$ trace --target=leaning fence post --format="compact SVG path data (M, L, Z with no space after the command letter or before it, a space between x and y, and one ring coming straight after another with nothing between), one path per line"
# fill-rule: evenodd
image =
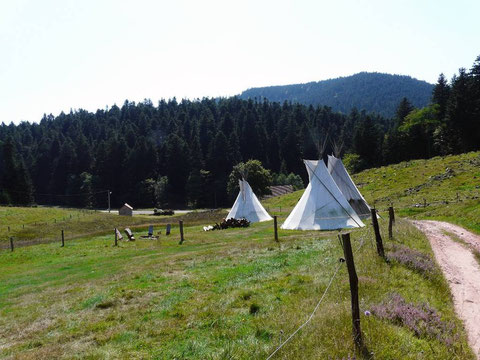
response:
M352 320L353 330L353 334L355 345L360 348L363 346L360 323L360 310L359 306L358 285L358 279L355 268L353 255L350 238L350 234L346 233L341 235L342 239L344 254L348 270L350 287L351 297Z
M181 220L179 221L180 235L180 240L179 244L181 245L184 241L183 223L183 220Z
M371 211L372 222L374 229L376 241L377 251L378 255L382 257L383 258L385 258L385 256L383 244L379 228L377 216L375 208L372 208Z
M13 253L14 250L14 246L13 237L10 237L10 244L11 250Z
M389 239L392 239L393 237L393 231L394 215L394 211L392 206L391 205L388 209L389 213L389 225L388 229L389 235Z
M114 229L115 237L114 246L118 246L118 241L117 228Z
M64 247L65 243L64 242L64 231L62 228L61 233L61 240L62 244L61 247Z
M274 218L274 238L276 242L279 242L278 236L277 221L277 216L272 217Z

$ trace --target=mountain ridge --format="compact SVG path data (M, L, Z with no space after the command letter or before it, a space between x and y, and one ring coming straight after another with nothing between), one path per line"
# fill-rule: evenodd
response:
M352 75L305 83L248 88L238 96L242 99L265 98L271 101L281 102L285 101L296 102L308 105L323 105L331 107L335 111L349 113L352 108L374 112L387 117L392 117L398 104L403 97L407 97L415 107L423 107L429 104L434 85L407 75L401 75L376 72L360 72Z

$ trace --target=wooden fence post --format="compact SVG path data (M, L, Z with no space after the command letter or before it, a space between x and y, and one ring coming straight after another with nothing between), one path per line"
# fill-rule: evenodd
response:
M388 210L389 212L389 225L388 229L389 235L389 239L392 239L393 237L393 232L394 214L394 210L392 206L390 206Z
M425 198L423 199L424 201L424 208L426 208L427 204L427 202Z
M343 248L349 276L350 289L351 295L352 322L353 328L353 336L355 345L359 348L363 347L362 337L360 323L360 314L358 290L358 279L355 268L353 255L350 238L350 234L346 233L341 235L343 244Z
M276 242L279 242L278 236L277 221L277 216L274 216L274 238Z
M114 246L118 246L118 239L117 232L117 228L114 229L115 237Z
M13 237L10 237L10 244L11 250L13 253L14 250L14 246Z
M62 244L61 247L64 247L65 243L64 242L64 231L62 228L61 233L61 240Z
M181 220L179 221L180 233L180 240L179 244L181 245L184 241L183 223L183 220Z
M382 257L383 258L385 258L385 256L383 244L379 228L377 216L375 208L372 208L371 211L372 222L374 229L376 241L377 251L378 255Z
M8 232L10 232L10 226L8 226Z

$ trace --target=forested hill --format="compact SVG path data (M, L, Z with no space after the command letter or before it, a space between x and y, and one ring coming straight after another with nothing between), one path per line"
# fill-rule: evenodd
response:
M405 96L416 107L424 107L429 103L434 85L407 76L362 72L351 76L301 84L252 88L242 92L240 96L242 99L255 98L260 99L265 98L271 101L281 102L286 101L297 102L308 105L325 105L331 107L335 111L339 111L343 113L349 113L355 107L360 110L364 109L368 112L374 112L387 117L393 116L400 100Z
M480 146L480 55L469 72L462 68L449 84L442 74L434 87L429 106L416 110L406 97L395 105L396 111L392 119L355 110L345 114L333 111L330 107L265 101L242 100L237 97L225 99L177 100L161 101L155 105L149 100L139 103L129 102L94 112L80 110L66 114L44 116L40 123L0 124L0 204L46 204L105 207L106 191L111 189L113 207L127 202L137 208L145 206L178 207L182 206L205 207L229 206L235 194L227 194L227 184L234 165L256 158L267 170L285 175L296 174L308 179L301 159L318 159L317 144L328 135L329 140L343 143L342 157L345 163L356 170L413 159L478 150ZM332 149L329 143L325 153L331 153Z

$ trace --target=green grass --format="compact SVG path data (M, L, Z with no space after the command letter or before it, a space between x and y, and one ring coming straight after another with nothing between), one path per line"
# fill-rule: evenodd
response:
M0 252L0 356L29 359L52 358L77 358L100 359L108 358L205 359L265 359L280 342L306 320L326 287L342 254L336 232L302 232L279 230L281 247L273 241L272 221L245 228L203 233L200 225L186 226L186 242L180 247L176 231L169 237L162 235L159 240L139 240L135 242L122 242L119 247L112 247L113 237L109 235L84 237L69 241L64 249L56 243L37 245ZM387 264L376 255L371 228L352 231L353 246L356 250L363 241L363 247L354 254L359 278L362 328L367 348L376 358L405 359L429 358L444 359L473 359L461 324L455 317L448 286L438 270L432 277L427 278L399 264ZM338 359L355 354L351 335L350 298L347 272L343 264L315 317L275 358ZM437 339L416 337L412 331L371 316L362 316L364 311L388 298L392 292L400 293L406 300L416 303L427 302L438 310L444 320L452 322L460 339L448 347ZM432 256L431 250L424 236L407 223L400 220L395 228L395 240Z
M107 213L91 211L82 211L78 209L70 209L47 207L28 208L14 207L0 207L0 249L2 242L6 246L10 236L14 237L14 242L18 245L44 242L59 241L62 228L66 239L71 239L108 233L112 233L115 227L121 229L128 227L133 229L144 228L150 224L158 225L157 231L167 223L175 224L182 218L192 224L198 223L197 217L203 222L205 218L218 219L223 215L223 211L216 211L205 214L194 212L180 216L160 216L136 215L132 217L118 216L117 212Z
M68 241L63 249L58 242L17 248L12 252L0 250L0 357L28 359L62 358L103 359L108 358L201 359L264 359L291 333L307 319L326 287L342 254L336 232L291 231L279 230L280 246L273 241L272 222L253 224L250 228L203 232L201 226L214 223L225 216L225 211L187 214L181 217L160 218L141 216L130 218L100 213L84 213L77 210L48 208L0 208L1 242L13 234L18 242L55 237L65 227ZM394 261L387 263L377 256L372 231L369 224L367 228L351 231L360 290L361 324L367 350L377 359L473 359L461 322L456 318L448 286L437 265L433 274L425 275ZM355 174L354 179L368 202L383 210L393 201L398 217L427 218L451 221L480 233L480 208L478 199L480 172L480 153L412 161ZM296 335L274 358L279 359L342 359L355 354L351 334L350 297L347 271L343 264L323 302L311 322ZM455 340L451 346L434 338L417 337L410 329L362 313L387 300L397 292L410 303L427 303L438 311L443 321L453 324ZM137 235L145 232L148 224L156 224L157 229L168 222L174 224L181 218L185 220L185 243L180 247L178 229L174 227L170 238L162 234L158 240L140 239L113 247L112 227L133 227ZM394 229L394 241L385 241L387 253L398 242L433 257L429 243L425 237L405 220L399 219ZM301 191L265 201L265 207L282 222L301 196ZM385 211L380 222L385 239ZM428 207L420 206L426 198Z
M400 216L423 219L432 219L443 220L458 224L480 234L480 152L472 152L466 154L438 157L426 160L415 160L379 168L369 169L354 175L352 177L358 188L369 204L383 210L392 204ZM271 198L265 201L265 206L277 212L281 211L287 213L295 206L303 191L298 191L281 197ZM427 206L423 207L425 198Z

